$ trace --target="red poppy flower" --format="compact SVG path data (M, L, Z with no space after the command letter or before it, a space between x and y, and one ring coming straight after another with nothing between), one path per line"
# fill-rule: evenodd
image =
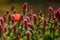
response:
M19 21L21 19L21 15L16 13L11 15L11 20L13 20L15 22Z

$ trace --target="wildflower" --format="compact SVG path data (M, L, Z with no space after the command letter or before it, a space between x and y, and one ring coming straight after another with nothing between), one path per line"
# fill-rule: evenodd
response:
M35 14L33 14L33 17L35 21L38 19L37 15Z
M16 25L13 25L13 29L15 35L16 32Z
M27 25L28 27L34 30L34 28L31 23L28 22Z
M28 22L28 21L29 20L25 19L23 21L26 26Z
M19 21L20 19L21 21L21 15L17 13L11 15L11 20L13 20L15 22Z
M28 21L29 22L30 21L30 17L27 16L26 18Z
M52 7L49 7L48 10L50 13L54 13L52 12L54 11Z
M23 5L23 6L24 11L27 7L29 5L25 2Z
M26 32L27 40L29 40L30 36L30 31L28 31Z

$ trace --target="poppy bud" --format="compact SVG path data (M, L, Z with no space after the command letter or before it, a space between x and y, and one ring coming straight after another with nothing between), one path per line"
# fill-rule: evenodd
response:
M35 21L36 21L38 17L37 16L36 14L33 14L33 17Z
M27 25L28 27L34 30L34 28L31 24L31 23L28 22Z
M29 5L25 2L23 5L23 9L26 10L27 6Z
M14 25L13 28L14 33L16 33L16 25Z
M29 40L30 36L30 31L28 31L26 32L27 40Z
M51 7L49 7L48 10L51 14L53 12L53 8Z

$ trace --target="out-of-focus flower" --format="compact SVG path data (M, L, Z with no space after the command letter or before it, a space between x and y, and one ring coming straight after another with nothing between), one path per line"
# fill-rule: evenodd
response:
M55 25L57 25L58 21L58 19L56 17L54 21Z
M16 32L16 25L12 25L14 26L12 27L15 34Z
M30 21L30 17L28 15L26 18L28 21L29 22Z
M54 11L52 7L49 7L48 9L49 13L53 13L53 11Z
M42 18L43 13L42 9L41 11L40 9L39 13Z
M30 31L28 31L26 32L27 40L29 40L30 36Z
M11 20L13 20L15 22L19 21L20 19L21 21L21 15L17 13L11 15Z
M1 25L5 24L4 23L4 18L0 18Z
M44 19L44 25L47 25L45 24L49 21L48 20L45 16Z
M32 16L33 12L33 10L30 10L29 12L29 16Z
M20 40L21 36L21 33L18 33L17 38L17 40Z
M3 14L2 17L4 20L5 23L6 21L6 14Z
M34 12L33 17L35 21L38 19L38 18L36 14Z
M27 28L28 27L34 30L34 28L31 23L28 22L27 24Z
M2 35L3 28L2 25L0 25L0 38Z
M26 26L28 22L28 20L26 19L24 19L23 22Z
M3 40L7 40L5 36Z
M60 17L60 10L58 9L57 8L56 15Z
M27 7L29 5L25 2L23 5L23 6L24 11Z
M5 26L4 31L7 32L8 30L7 26L6 28Z

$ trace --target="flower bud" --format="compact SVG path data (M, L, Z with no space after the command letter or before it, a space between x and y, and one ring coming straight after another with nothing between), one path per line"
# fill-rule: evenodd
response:
M6 21L6 14L3 14L2 16L4 20L5 23Z
M49 7L48 10L50 13L53 13L53 8L51 7Z
M35 21L38 19L37 15L35 14L33 14L33 17Z
M28 21L29 22L30 21L30 17L27 16L26 18Z
M16 33L16 25L14 25L13 28L14 33Z
M30 31L28 31L26 32L27 40L29 40L30 36Z
M58 21L58 19L56 17L54 21L55 25L57 25Z
M28 22L28 21L29 20L25 19L23 21L26 26Z
M48 20L45 16L44 19L44 25L47 25L45 24L49 21Z
M23 5L23 6L24 11L27 7L29 5L25 2Z
M56 15L60 17L60 11L58 9L56 12Z
M16 10L13 10L13 14L17 13Z
M1 24L2 26L4 23L4 19L2 18L0 18Z
M28 22L27 25L28 27L34 30L34 28L31 24L31 23Z

